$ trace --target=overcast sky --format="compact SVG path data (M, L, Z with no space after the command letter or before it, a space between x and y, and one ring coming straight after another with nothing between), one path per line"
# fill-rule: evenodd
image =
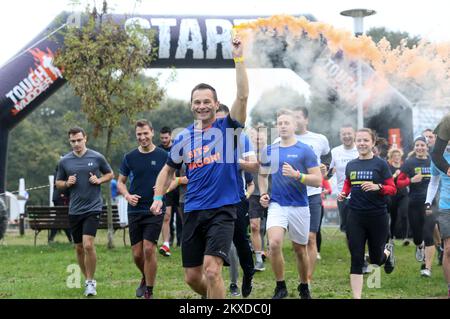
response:
M290 14L297 15L303 13L312 14L317 20L328 23L338 28L353 30L353 19L339 15L342 10L357 8L375 9L377 13L364 19L364 29L368 30L372 27L385 27L394 31L405 31L413 35L419 35L434 42L450 42L450 21L449 17L450 2L441 0L415 1L373 0L275 0L204 0L178 1L144 0L140 1L122 0L118 1L108 0L115 13L125 13L187 15L231 15L235 16L252 15ZM1 42L0 59L0 66L15 54L49 24L55 16L64 10L72 10L68 0L14 0L10 1L0 1L0 38ZM220 100L228 105L232 103L235 91L233 70L179 70L176 81L167 87L169 96L188 100L191 87L200 82L207 82L217 87ZM290 70L251 70L249 75L250 81L250 96L249 103L250 109L264 90L280 84L289 85L301 92L306 92L308 85ZM101 4L102 0L96 0L97 4Z

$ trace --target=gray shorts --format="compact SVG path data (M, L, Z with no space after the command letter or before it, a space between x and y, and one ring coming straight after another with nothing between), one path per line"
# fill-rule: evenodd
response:
M438 218L439 229L441 234L441 238L443 239L450 238L450 211L446 210L445 212L440 211Z

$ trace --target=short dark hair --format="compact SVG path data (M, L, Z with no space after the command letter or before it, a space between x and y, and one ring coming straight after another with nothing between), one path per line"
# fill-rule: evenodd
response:
M295 106L297 107L293 107L292 110L293 111L298 112L296 111L300 111L302 112L305 119L308 119L309 115L309 111L308 111L307 107L303 106Z
M220 103L217 112L223 112L227 114L231 113L230 112L229 107L224 104Z
M423 130L422 133L422 134L426 132L432 132L433 134L433 130L429 128L427 128Z
M135 130L138 126L139 127L143 128L141 127L147 126L152 129L153 129L152 123L149 121L145 119L139 119L141 120L137 120L135 124Z
M168 134L166 133L170 134L172 133L172 129L171 131L170 127L165 126L160 129L160 134Z
M345 123L347 124L343 124L339 127L342 129L343 128L350 128L354 129L353 125L349 123Z
M217 94L216 90L210 85L209 84L201 83L200 83L193 88L191 92L191 103L192 101L193 93L198 90L211 90L213 94L213 98L216 103L218 101Z
M74 135L80 133L81 133L85 138L86 134L83 128L76 126L71 128L70 128L68 132L68 136L70 137L70 135Z

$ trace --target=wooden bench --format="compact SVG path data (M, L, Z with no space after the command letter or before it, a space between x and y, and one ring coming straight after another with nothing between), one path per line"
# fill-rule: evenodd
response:
M68 213L68 206L26 206L26 215L30 228L35 231L34 243L35 247L38 234L43 230L58 229L70 229ZM123 229L123 242L126 247L126 225L125 227L120 224L120 220L117 205L112 205L113 225L114 232L118 229ZM98 229L108 229L107 220L107 207L103 206L100 218Z

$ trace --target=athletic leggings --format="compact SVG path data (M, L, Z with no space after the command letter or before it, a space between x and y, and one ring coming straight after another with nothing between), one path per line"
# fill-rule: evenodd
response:
M324 207L322 204L321 209L321 214L319 226L319 230L316 236L316 241L317 249L318 253L320 253L322 240L321 229L321 227L324 215Z
M369 256L371 264L381 265L385 263L386 255L385 257L384 251L386 240L389 235L389 217L387 213L373 216L369 215L365 212L359 211L349 210L347 217L346 233L351 255L351 264L350 273L361 275L363 274L365 247L366 241L368 244Z
M424 241L426 246L433 246L434 244L433 234L436 221L436 217L434 214L428 215L425 214L425 210L424 201L412 201L410 198L408 209L408 215L411 228L413 235L414 244L417 246L420 245Z
M390 238L393 239L396 233L396 229L399 225L401 228L401 222L399 224L399 219L401 221L402 217L407 216L408 212L408 198L407 194L400 194L402 195L396 194L398 195L390 196L389 201L388 209L390 217ZM400 234L400 238L407 238L408 236L407 231L408 233L408 228L404 229L401 229Z

